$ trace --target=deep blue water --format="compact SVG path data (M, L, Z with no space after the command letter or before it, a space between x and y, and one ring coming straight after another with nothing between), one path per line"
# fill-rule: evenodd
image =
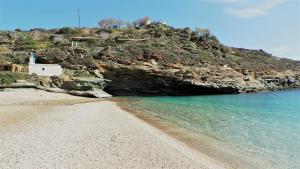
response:
M214 149L214 153L217 158L223 156L215 154L223 153L232 165L240 167L247 164L249 168L263 168L300 169L300 90L289 91L273 92L252 94L230 95L204 96L182 97L126 97L131 102L126 102L126 106L143 111L143 113L174 125L180 130L188 134L201 138L205 138ZM234 164L242 160L241 164Z

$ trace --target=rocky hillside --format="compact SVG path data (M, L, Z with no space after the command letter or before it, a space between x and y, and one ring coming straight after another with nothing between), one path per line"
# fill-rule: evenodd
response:
M22 31L18 30L11 32L4 31L0 32L0 64L4 65L14 63L26 67L30 52L34 51L37 56L37 63L58 63L64 68L65 76L74 77L100 77L110 80L103 89L112 95L191 95L253 92L265 90L273 90L300 87L300 61L277 58L261 50L252 50L228 47L219 42L217 38L205 30L199 29L195 31L188 28L176 29L162 23L154 23L143 27L135 28L88 29L84 28L80 29L65 28L49 30L39 29L33 29L29 31Z

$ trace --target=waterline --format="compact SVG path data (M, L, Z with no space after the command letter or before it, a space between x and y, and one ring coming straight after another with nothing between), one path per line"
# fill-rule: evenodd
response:
M194 97L129 97L125 99L129 102L120 103L125 107L132 110L138 110L137 116L143 116L144 119L152 119L150 122L157 126L158 123L165 132L187 143L214 158L228 164L232 168L300 168L299 160L300 156L300 91L288 91L284 92L279 92L239 95L206 96Z

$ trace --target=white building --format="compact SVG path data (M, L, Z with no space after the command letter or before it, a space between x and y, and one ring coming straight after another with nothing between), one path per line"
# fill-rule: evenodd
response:
M34 74L38 75L39 76L58 76L62 74L62 69L60 65L56 64L35 64L35 57L32 53L31 55L28 67L29 71L29 75Z

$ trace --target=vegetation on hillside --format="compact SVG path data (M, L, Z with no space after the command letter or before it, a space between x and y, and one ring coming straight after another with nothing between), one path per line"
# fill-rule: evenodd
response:
M24 80L29 76L27 75L22 73L8 72L0 72L0 85L7 84L5 85L10 84L17 82L17 80Z
M95 69L99 68L99 63L104 62L109 63L109 62L129 65L154 60L161 66L167 65L178 64L193 66L198 66L205 62L217 65L228 65L233 68L238 69L246 69L254 71L263 71L274 70L281 71L289 69L295 70L300 68L300 62L287 59L281 59L273 56L261 50L251 50L228 47L219 42L219 40L206 29L200 29L192 30L188 28L177 29L169 26L163 22L154 22L150 23L148 16L133 22L126 22L109 18L99 21L100 28L72 28L68 27L48 30L36 28L26 32L20 30L12 32L8 31L0 32L0 63L11 63L26 64L29 56L29 52L34 51L37 56L37 62L44 63L57 63L66 68L72 69L79 65L87 67L89 69ZM72 46L72 40L74 44L77 42L78 46ZM57 38L58 34L62 37Z

